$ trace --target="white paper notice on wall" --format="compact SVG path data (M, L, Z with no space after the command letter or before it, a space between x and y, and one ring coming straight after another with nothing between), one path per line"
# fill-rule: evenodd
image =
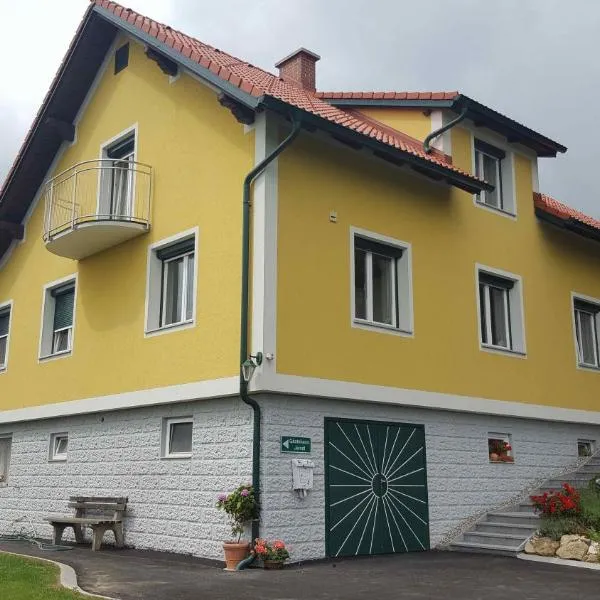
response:
M292 459L292 487L301 497L305 497L307 495L308 491L313 489L313 481L314 461L307 459Z

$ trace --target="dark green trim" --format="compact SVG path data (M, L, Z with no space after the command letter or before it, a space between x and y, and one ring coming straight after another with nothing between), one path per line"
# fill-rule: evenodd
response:
M325 131L333 136L341 138L362 148L367 148L377 152L381 155L387 155L394 159L401 155L404 162L414 170L434 179L441 180L473 194L486 190L494 190L493 186L468 175L464 175L453 170L407 152L400 152L394 148L369 137L323 118L290 105L283 101L270 96L262 96L260 100L261 105L275 112L285 115L291 114L302 120L303 128L308 129L319 129Z
M428 153L432 152L431 143L432 141L461 122L466 118L467 112L465 107L457 117L438 129L430 133L425 139L423 144L425 152Z
M505 151L476 137L475 136L474 143L475 150L487 155L498 160L502 160L506 158L506 154Z

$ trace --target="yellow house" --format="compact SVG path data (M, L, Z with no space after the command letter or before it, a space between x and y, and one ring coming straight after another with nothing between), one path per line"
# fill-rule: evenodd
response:
M219 559L228 527L214 507L217 495L252 480L262 508L251 533L288 541L294 559L423 550L446 541L470 518L519 496L536 481L557 474L594 452L600 439L599 389L600 223L540 193L537 160L566 151L565 147L458 92L424 93L316 92L316 54L303 48L278 62L278 77L114 3L92 1L0 193L0 532L13 532L17 518L29 517L42 537L50 533L44 517L65 511L69 495L128 496L127 544Z

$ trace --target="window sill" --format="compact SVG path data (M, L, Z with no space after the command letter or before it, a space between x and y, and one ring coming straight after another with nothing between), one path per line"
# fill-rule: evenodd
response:
M514 465L515 463L514 459L510 461L503 461L499 460L493 461L495 460L489 460L489 464L505 464Z
M7 366L0 366L0 375L4 374L7 370Z
M500 208L495 207L487 204L476 199L475 201L475 205L491 212L514 220L518 219L516 213Z
M498 354L515 357L516 358L526 358L527 354L523 352L502 347L485 344L481 344L480 349L483 351L488 352L494 354Z
M180 460L178 459L188 460L192 458L192 453L181 453L177 454L174 454L161 456L161 459L166 460Z
M176 331L179 331L192 328L196 326L195 320L190 320L161 327L154 329L146 329L144 333L145 337L152 337Z
M64 351L38 357L38 362L49 362L53 360L56 360L70 356L72 353L72 349Z
M409 331L381 323L378 323L360 319L353 319L352 326L356 328L385 333L406 337L414 337L414 332Z
M600 372L600 367L579 363L577 365L578 369L594 372Z
M54 463L65 463L67 462L67 458L51 458L47 460L49 461L47 462Z

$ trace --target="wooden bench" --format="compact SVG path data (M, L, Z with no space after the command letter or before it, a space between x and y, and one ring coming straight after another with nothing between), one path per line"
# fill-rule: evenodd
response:
M124 497L95 497L73 496L69 498L69 507L75 510L74 517L64 516L51 516L45 518L53 527L54 531L53 538L53 544L60 546L64 530L69 527L73 529L77 543L84 543L83 530L84 526L91 528L93 533L92 544L92 550L95 551L100 549L105 532L110 530L114 532L116 547L124 547L123 520L123 515L126 509L128 499Z

